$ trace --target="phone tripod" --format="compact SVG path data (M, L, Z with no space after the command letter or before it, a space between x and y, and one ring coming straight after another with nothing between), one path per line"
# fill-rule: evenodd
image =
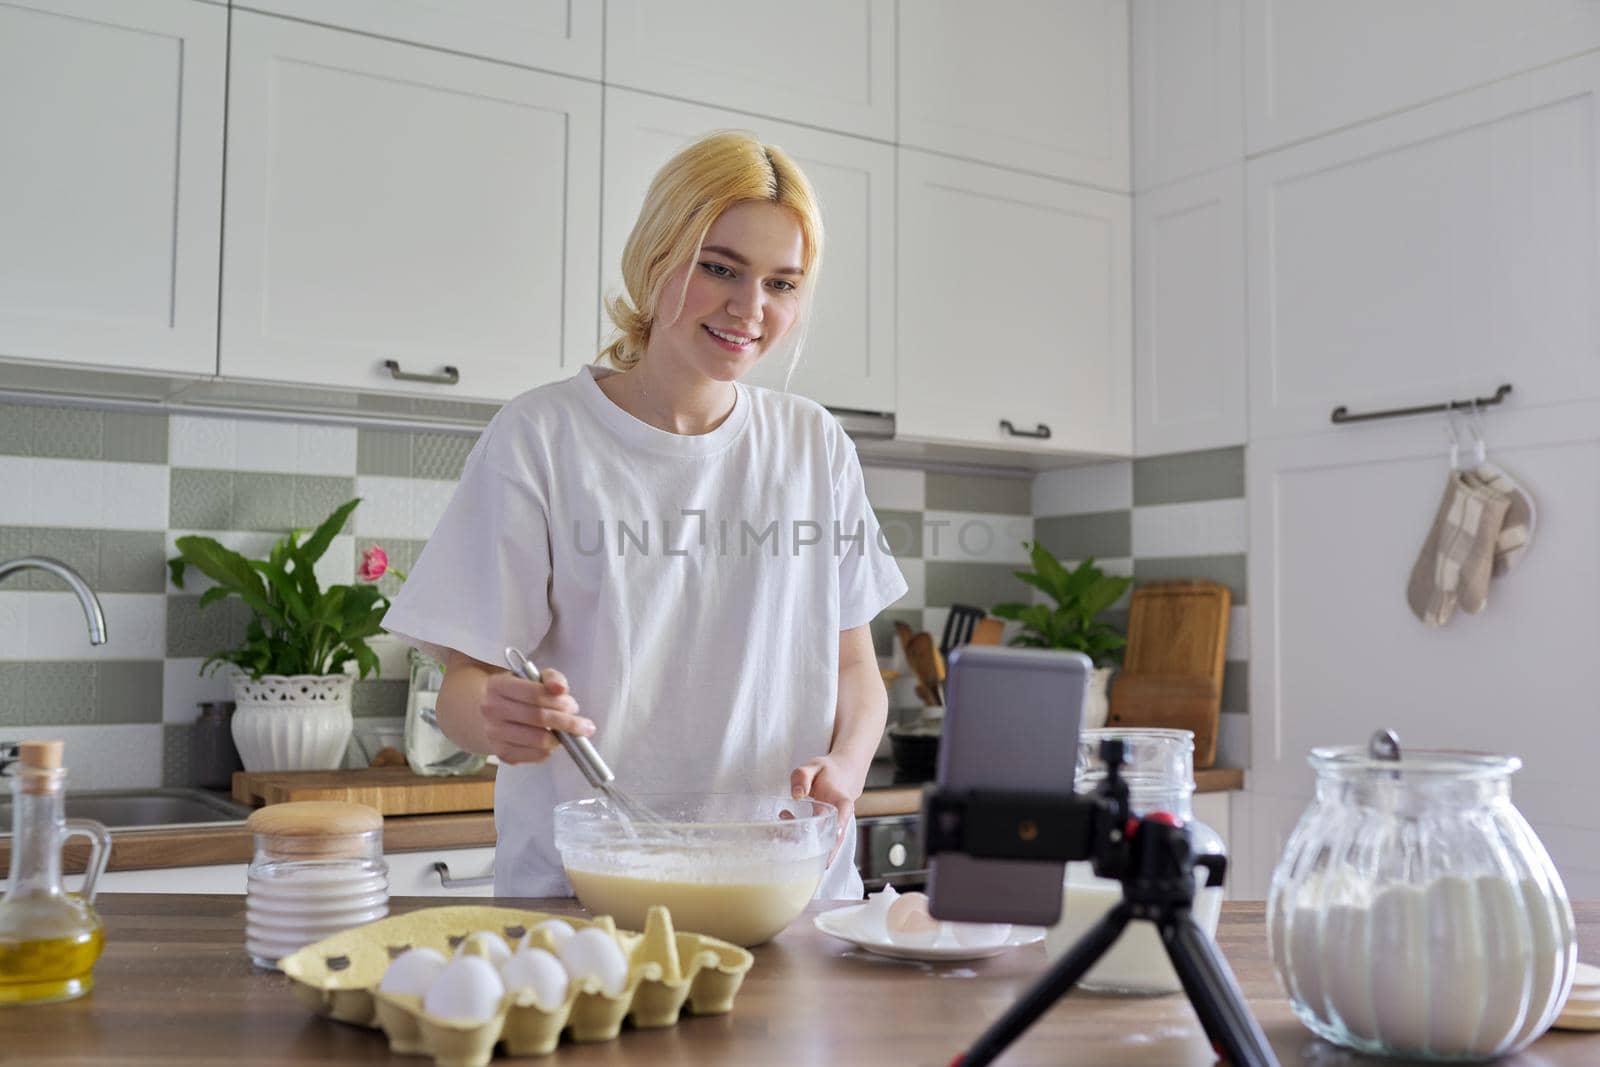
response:
M1124 899L1106 914L962 1055L953 1060L952 1067L983 1067L996 1057L1072 987L1107 952L1132 920L1151 921L1214 1048L1234 1067L1279 1067L1222 954L1192 916L1196 867L1206 870L1208 886L1222 886L1227 861L1221 856L1196 855L1180 819L1160 811L1141 818L1130 815L1127 784L1121 777L1123 742L1108 739L1100 749L1109 774L1093 794L1073 798L1010 793L928 794L925 820L928 854L950 850L995 859L1092 860L1096 875L1121 881Z

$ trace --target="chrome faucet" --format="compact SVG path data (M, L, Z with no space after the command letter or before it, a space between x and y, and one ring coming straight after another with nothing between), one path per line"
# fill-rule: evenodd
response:
M87 619L91 645L101 645L107 642L105 618L99 601L82 577L73 569L60 561L40 556L28 556L0 563L0 582L15 572L28 569L39 569L55 575L67 583L78 598Z

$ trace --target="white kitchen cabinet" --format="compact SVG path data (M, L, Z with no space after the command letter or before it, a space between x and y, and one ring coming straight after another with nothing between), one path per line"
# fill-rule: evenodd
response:
M84 0L2 0L0 7L0 243L0 357L196 374L213 374L216 366L217 296L228 11L191 0L150 0L113 4Z
M1134 197L1135 443L1138 456L1202 450L1246 443L1248 384L1244 243L1243 167L1235 165Z
M242 895L246 892L248 863L160 868L105 872L98 880L97 893L197 893ZM67 888L75 892L81 883L81 876L68 875L66 879Z
M723 128L748 128L764 141L778 145L792 155L813 183L823 208L826 244L811 328L789 389L829 406L879 412L895 410L894 273L895 150L877 142L744 116L640 93L607 88L605 171L602 235L603 294L608 297L622 290L619 261L655 171L683 146L704 133ZM753 384L783 389L790 361L781 351L763 358L745 380ZM601 338L613 333L609 320L602 315Z
M1600 402L1588 401L1530 410L1498 409L1483 419L1490 457L1516 477L1537 503L1539 520L1526 555L1511 573L1492 580L1486 608L1478 616L1457 615L1443 628L1427 629L1407 608L1406 581L1437 509L1448 467L1442 416L1413 418L1344 427L1329 433L1251 442L1248 454L1251 728L1249 802L1234 811L1234 834L1251 838L1240 847L1240 896L1261 898L1285 838L1311 794L1313 777L1305 758L1313 745L1364 745L1377 728L1395 729L1405 747L1461 749L1516 754L1525 765L1512 781L1512 798L1546 843L1575 900L1600 895L1600 809L1594 804L1594 728L1600 679L1600 577L1593 551L1600 538Z
M604 8L601 0L335 0L243 0L234 6L293 17L308 21L568 75L600 79L602 67Z
M238 10L232 28L220 368L229 377L466 399L503 399L572 372L596 353L601 89L590 83ZM457 367L457 384L396 380L387 360L406 374L443 375Z
M1600 396L1600 360L1595 311L1600 291L1596 175L1600 170L1600 57L1588 56L1254 159L1247 164L1251 438L1328 429L1331 409L1342 404L1357 412L1487 394L1504 381L1516 386L1510 405L1548 403Z
M433 850L386 854L384 858L389 867L389 893L393 896L493 897L492 877L495 849L491 847L476 848ZM441 862L447 865L450 879L480 883L454 887L445 885L443 875L433 865Z
M899 150L897 437L1019 451L1127 456L1132 452L1130 197L909 150Z
M1183 178L1243 161L1244 131L1241 59L1241 0L1132 0L1132 145L1134 189L1142 191Z
M899 9L900 115L899 142L906 145L1121 191L1129 190L1129 16L1127 0L1069 0L1044 4L1030 0L918 0Z
M1244 57L1248 149L1252 155L1445 96L1600 47L1600 6L1589 0L1453 0L1449 2L1397 3L1392 0L1244 0Z
M605 82L791 122L890 141L895 138L895 0L810 0L802 6L732 0L698 0L694 4L660 3L655 0L607 0Z

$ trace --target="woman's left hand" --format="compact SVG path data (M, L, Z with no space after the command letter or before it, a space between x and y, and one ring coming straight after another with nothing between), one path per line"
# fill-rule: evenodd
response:
M833 755L811 759L791 772L791 794L796 799L808 798L834 805L838 812L837 836L827 862L831 866L843 842L857 799L863 791L866 776L864 771L855 771Z

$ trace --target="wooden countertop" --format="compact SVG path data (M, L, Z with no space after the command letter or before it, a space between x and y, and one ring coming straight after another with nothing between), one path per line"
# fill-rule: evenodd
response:
M78 1002L6 1010L1 1059L45 1067L145 1067L226 1063L244 1067L310 1062L428 1064L415 1057L390 1056L382 1033L318 1018L295 1002L282 975L253 968L242 950L244 911L241 897L109 894L98 901L107 928L106 951L95 971L96 989ZM808 914L832 905L816 905L772 943L755 949L756 962L729 1016L683 1018L674 1028L624 1032L614 1041L588 1045L565 1044L549 1059L516 1062L688 1065L946 1065L1045 968L1043 946L1032 946L989 960L936 965L892 961L868 955L815 931ZM1073 994L1044 1016L999 1062L1006 1065L1137 1065L1141 1067L1212 1067L1216 1060L1184 997L1120 999ZM1301 1027L1278 989L1267 958L1262 903L1225 903L1217 938L1283 1066L1350 1067L1378 1062L1328 1045ZM1519 1056L1497 1061L1503 1067L1567 1067L1600 1062L1600 1034L1550 1032ZM1577 906L1581 957L1600 960L1600 903ZM500 903L581 914L571 899ZM432 898L395 898L394 913L439 904Z

